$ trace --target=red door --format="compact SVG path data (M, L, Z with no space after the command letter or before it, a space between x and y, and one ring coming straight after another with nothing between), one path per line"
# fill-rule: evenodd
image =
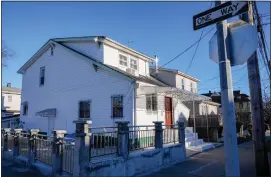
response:
M167 125L171 125L173 124L172 115L172 98L170 97L165 97L165 124Z

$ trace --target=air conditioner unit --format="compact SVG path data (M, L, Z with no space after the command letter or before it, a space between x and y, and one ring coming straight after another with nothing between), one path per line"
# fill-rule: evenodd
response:
M135 75L135 70L130 68L127 68L126 71L127 72L133 75Z

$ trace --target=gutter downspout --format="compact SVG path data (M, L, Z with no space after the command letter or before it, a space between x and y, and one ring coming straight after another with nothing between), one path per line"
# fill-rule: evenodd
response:
M133 95L133 126L134 126L138 125L136 123L136 97L137 93L136 92L137 88L137 84L135 80L134 84Z

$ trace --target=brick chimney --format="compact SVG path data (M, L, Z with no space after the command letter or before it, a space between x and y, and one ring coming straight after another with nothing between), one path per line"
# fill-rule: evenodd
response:
M11 87L11 83L7 83L7 87Z

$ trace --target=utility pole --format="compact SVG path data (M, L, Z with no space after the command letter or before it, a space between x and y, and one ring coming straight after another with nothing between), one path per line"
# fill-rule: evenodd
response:
M222 101L222 107L223 127L224 141L225 163L225 172L227 177L234 176L240 176L239 162L239 158L237 144L236 124L235 115L234 101L233 96L232 81L231 66L229 58L229 50L230 52L229 43L229 37L227 37L227 22L228 21L224 20L216 23L217 33L218 50L219 62L220 78L220 82ZM220 1L216 1L216 6L217 6L223 3Z
M261 88L261 83L259 69L257 53L257 51L255 51L252 55L247 61L248 75L249 84L251 101L252 119L252 132L254 147L255 158L256 174L258 176L269 176L269 166L267 152L265 144L265 132L263 112L263 108ZM254 24L253 13L252 2L249 2L249 10L247 14L242 15L242 19L249 23L253 25Z

